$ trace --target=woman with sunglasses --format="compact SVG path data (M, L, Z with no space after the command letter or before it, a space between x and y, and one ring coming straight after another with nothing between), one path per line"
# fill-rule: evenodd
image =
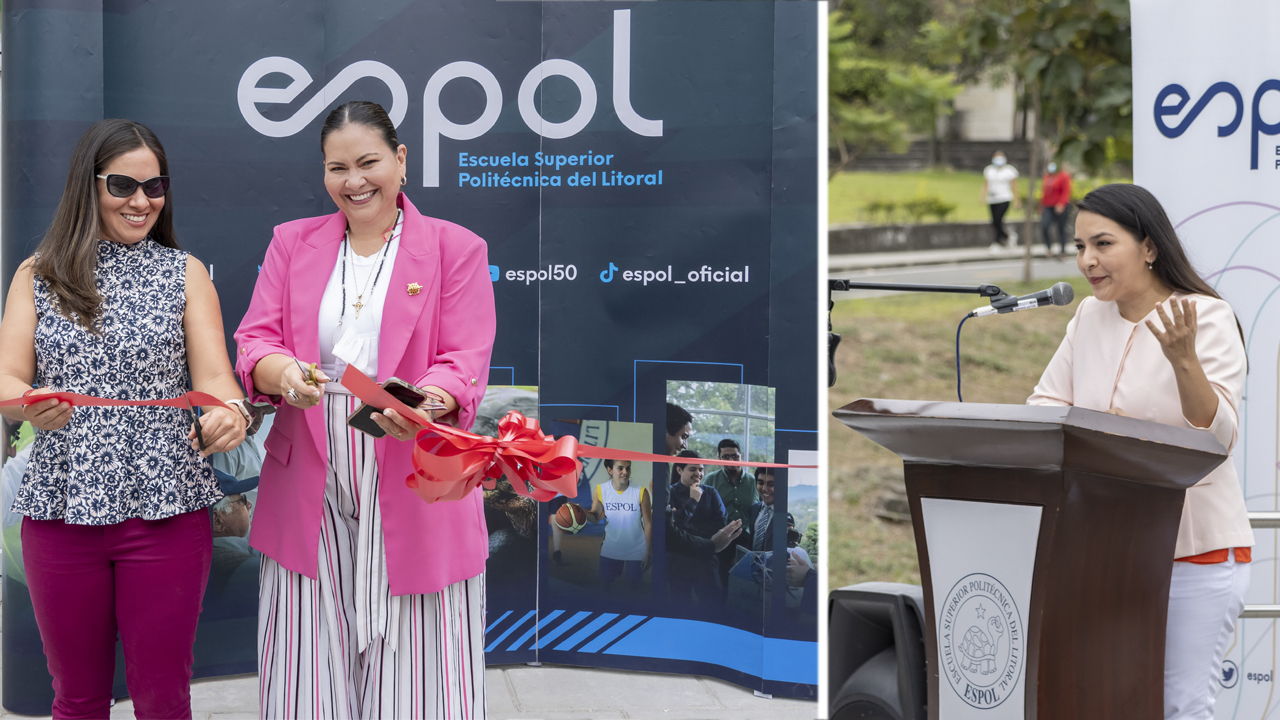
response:
M122 400L172 399L193 388L232 404L208 408L194 427L187 409L160 407L77 407L54 400L1 409L7 419L30 421L38 431L13 511L22 515L23 558L35 614L54 687L53 717L107 717L112 696L117 632L123 644L128 688L139 718L191 718L190 681L196 627L211 560L210 508L222 497L207 455L235 448L244 438L248 416L227 355L217 294L203 264L177 247L165 152L153 132L136 122L114 119L95 123L76 143L60 205L37 253L21 264L10 287L0 332L0 400L64 391Z
M259 614L260 712L269 718L484 718L484 571L489 546L480 490L455 501L424 502L407 487L417 426L391 410L372 416L386 435L378 440L345 424L361 403L338 382L348 365L383 382L395 377L421 388L444 409L417 415L470 429L485 388L496 322L485 241L457 225L421 215L400 189L407 179L406 151L384 109L371 102L351 102L334 109L320 131L325 184L338 212L278 225L266 253L249 308L237 333L237 371L250 396L281 407L266 444L250 544L263 553Z

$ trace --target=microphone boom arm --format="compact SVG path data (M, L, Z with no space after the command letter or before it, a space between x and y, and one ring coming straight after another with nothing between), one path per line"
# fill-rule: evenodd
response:
M829 279L829 293L835 291L846 291L858 289L899 291L908 292L932 292L966 294L976 294L984 297L999 298L1008 296L997 285L985 284L978 286L967 286L865 282L842 279Z
M830 313L834 306L832 292L855 290L879 290L909 292L930 292L964 294L976 294L980 296L992 298L992 305L998 300L1011 297L996 285L986 284L978 286L963 286L899 283L888 283L866 282L843 279L828 279L828 354L829 388L836 383L835 353L842 336L833 332Z

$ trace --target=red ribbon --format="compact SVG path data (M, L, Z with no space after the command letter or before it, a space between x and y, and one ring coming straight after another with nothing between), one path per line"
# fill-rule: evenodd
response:
M197 391L189 392L175 398L152 400L125 400L109 399L63 391L57 391L42 394L30 393L11 400L0 402L0 407L23 406L55 399L76 406L157 406L189 409L193 406L203 406L226 407L221 400L209 394Z
M415 472L406 479L406 485L426 502L460 500L481 485L492 490L498 478L505 476L516 493L544 503L560 494L575 496L582 466L579 458L671 463L683 459L664 455L590 446L580 446L572 435L555 438L543 434L537 421L511 410L499 423L499 436L495 438L478 435L441 424L428 422L387 392L361 371L348 365L341 380L342 385L364 402L376 407L392 410L422 427L416 437L412 457ZM784 468L817 468L813 465L793 465L696 458L696 464Z

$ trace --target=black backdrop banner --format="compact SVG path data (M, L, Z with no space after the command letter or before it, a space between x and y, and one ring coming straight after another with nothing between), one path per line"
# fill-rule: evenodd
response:
M3 7L3 277L6 283L39 242L60 197L72 147L89 124L106 117L131 118L152 127L167 148L179 241L209 268L220 297L229 339L246 308L274 225L335 210L323 186L319 128L330 108L353 99L374 100L388 109L409 152L408 196L423 213L461 224L487 240L498 311L498 331L489 380L488 415L516 406L570 432L638 422L652 442L641 451L665 452L665 401L674 388L736 386L770 400L756 421L769 427L750 459L788 463L792 451L816 451L818 402L818 25L818 4L781 2L553 3L482 0L231 0L219 3L157 3L140 0L8 0ZM537 661L717 676L772 694L814 698L817 680L816 590L786 585L785 512L775 514L775 543L760 561L778 582L756 577L757 609L728 608L726 598L670 591L664 539L670 472L658 465L652 473L653 557L642 594L578 593L551 580L548 508L523 508L499 491L485 497L491 540L486 651L489 664ZM21 552L5 532L3 707L16 712L47 713L51 692L20 566ZM255 670L256 573L242 569L206 600L196 652L197 677ZM732 411L707 411L729 418L719 431L695 421L695 438L739 437ZM779 470L775 508L786 508L793 483Z

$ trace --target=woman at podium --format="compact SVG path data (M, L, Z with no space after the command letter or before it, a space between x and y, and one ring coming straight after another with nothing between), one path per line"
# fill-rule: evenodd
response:
M1078 268L1091 284L1093 295L1080 303L1061 344L1027 402L1031 404L1076 406L1211 432L1230 453L1238 437L1238 415L1247 368L1242 332L1230 306L1194 271L1167 215L1151 192L1134 185L1112 184L1095 189L1080 203L1075 228ZM1250 551L1254 541L1234 464L1228 460L1187 491L1176 545L1167 623L1164 686L1165 718L1210 718L1222 662L1249 585Z

